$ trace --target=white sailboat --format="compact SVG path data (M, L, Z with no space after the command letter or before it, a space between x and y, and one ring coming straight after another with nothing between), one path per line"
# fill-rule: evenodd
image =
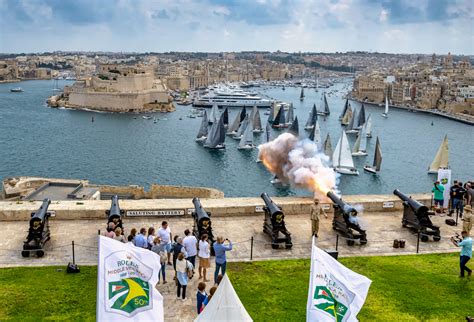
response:
M316 123L318 119L318 116L316 106L317 105L313 104L312 110L311 110L307 121L304 128L306 130L312 130L315 126Z
M366 134L367 138L371 138L372 136L372 123L371 114L369 114L369 115L366 122Z
M364 125L358 135L355 143L353 149L352 156L366 156L367 154L367 142L366 129L365 125Z
M253 132L256 133L260 133L264 131L262 127L260 115L259 111L257 110L254 115L253 120Z
M377 136L376 142L374 158L373 164L372 166L368 165L365 165L364 167L364 171L376 174L380 171L382 160L382 154L380 146L379 138Z
M233 137L234 139L239 140L241 139L246 129L249 125L249 117L248 113L245 117L245 118L242 123L241 123L239 128L237 132Z
M351 105L349 103L349 105L341 121L341 125L346 126L348 125L352 117L353 113Z
M354 134L359 132L356 128L356 124L358 117L357 112L355 109L354 112L352 115L351 119L350 119L348 124L345 130L345 133L350 134Z
M241 139L240 140L238 147L239 150L249 150L254 148L255 146L253 143L253 126L251 122L250 121L244 132Z
M208 133L209 128L208 121L207 113L205 110L204 113L199 131L196 137L196 142L201 142L206 141Z
M389 107L388 98L386 95L385 102L385 110L383 114L382 112L382 116L386 118L388 117Z
M448 138L446 134L444 138L444 139L439 148L436 155L429 168L428 171L429 174L436 174L440 168L448 168L449 166L449 147Z
M337 144L333 154L333 167L335 171L342 174L353 175L359 175L359 171L355 168L351 153L351 149L348 141L346 133L342 130L342 134Z

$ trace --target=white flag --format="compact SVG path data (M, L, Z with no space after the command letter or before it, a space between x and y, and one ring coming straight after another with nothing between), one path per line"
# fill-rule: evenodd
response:
M371 280L364 276L354 272L344 266L324 251L315 246L313 237L311 264L310 283L308 295L306 322L313 321L324 322L335 321L339 322L352 321L358 321L356 317L364 303L371 283Z
M96 321L164 321L163 304L163 296L154 288L158 281L158 273L160 269L160 257L155 253L146 249L135 247L131 243L125 244L104 236L99 236L99 255Z
M448 208L450 196L449 191L451 184L451 169L439 169L438 172L438 181L440 181L440 184L444 186L443 199L444 201L443 208Z

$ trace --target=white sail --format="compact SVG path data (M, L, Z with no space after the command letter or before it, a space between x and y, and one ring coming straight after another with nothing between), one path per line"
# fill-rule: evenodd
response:
M349 103L349 105L348 108L345 113L341 121L341 124L344 125L348 125L352 117L353 113L352 108Z
M251 122L249 122L240 140L238 148L241 149L249 148L253 148L254 147L253 142L253 126Z
M386 95L385 102L385 109L384 114L388 115L389 109L388 97Z
M290 105L288 109L288 111L286 115L286 119L285 123L288 125L291 125L294 121L294 108L292 103L290 103Z
M346 135L343 130L341 137L338 142L334 151L333 156L333 165L337 168L341 168L354 169L354 163L352 158L350 146Z
M204 141L207 137L208 132L209 128L207 114L206 110L205 109L204 113L199 131L196 137L196 141Z
M357 136L357 138L354 144L352 152L354 153L359 152L360 147L361 137L360 132Z
M245 118L241 124L237 132L233 137L235 139L241 139L242 136L249 124L249 116L248 113L245 117Z
M428 173L437 173L439 168L448 168L449 166L449 148L448 139L447 135L446 135L437 152L437 153L428 170Z
M240 113L237 113L233 121L229 127L228 125L227 131L227 135L234 135L238 130L240 122Z
M216 104L214 104L210 112L208 120L209 123L212 124L218 121L219 119L219 114L218 105Z
M253 120L253 131L256 132L263 132L263 130L261 122L260 114L258 110L257 110L254 115Z
M320 128L319 123L320 122L316 121L314 129L314 141L316 144L319 150L321 146L321 132Z
M372 136L372 123L371 114L369 114L369 115L366 122L366 136L369 138L373 137Z
M359 152L361 152L366 153L367 149L367 139L366 124L364 124L360 133L361 140L359 148Z
M382 154L380 144L378 136L377 138L375 152L373 166L376 171L380 171L382 160Z
M331 141L329 133L328 133L324 143L324 154L327 155L332 161L333 153L332 148Z

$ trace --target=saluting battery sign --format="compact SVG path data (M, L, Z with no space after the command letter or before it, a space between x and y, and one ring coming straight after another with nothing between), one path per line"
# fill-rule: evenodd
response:
M171 216L184 216L185 212L183 209L179 209L175 210L130 210L126 212L126 216L133 217L150 217Z

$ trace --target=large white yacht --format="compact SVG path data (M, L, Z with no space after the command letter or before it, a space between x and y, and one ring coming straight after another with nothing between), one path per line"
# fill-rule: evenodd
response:
M229 87L211 87L208 92L203 95L196 98L193 103L193 106L200 107L210 107L216 104L220 107L251 107L255 106L260 107L267 108L272 106L273 100L262 98L255 93L246 92L239 88Z

